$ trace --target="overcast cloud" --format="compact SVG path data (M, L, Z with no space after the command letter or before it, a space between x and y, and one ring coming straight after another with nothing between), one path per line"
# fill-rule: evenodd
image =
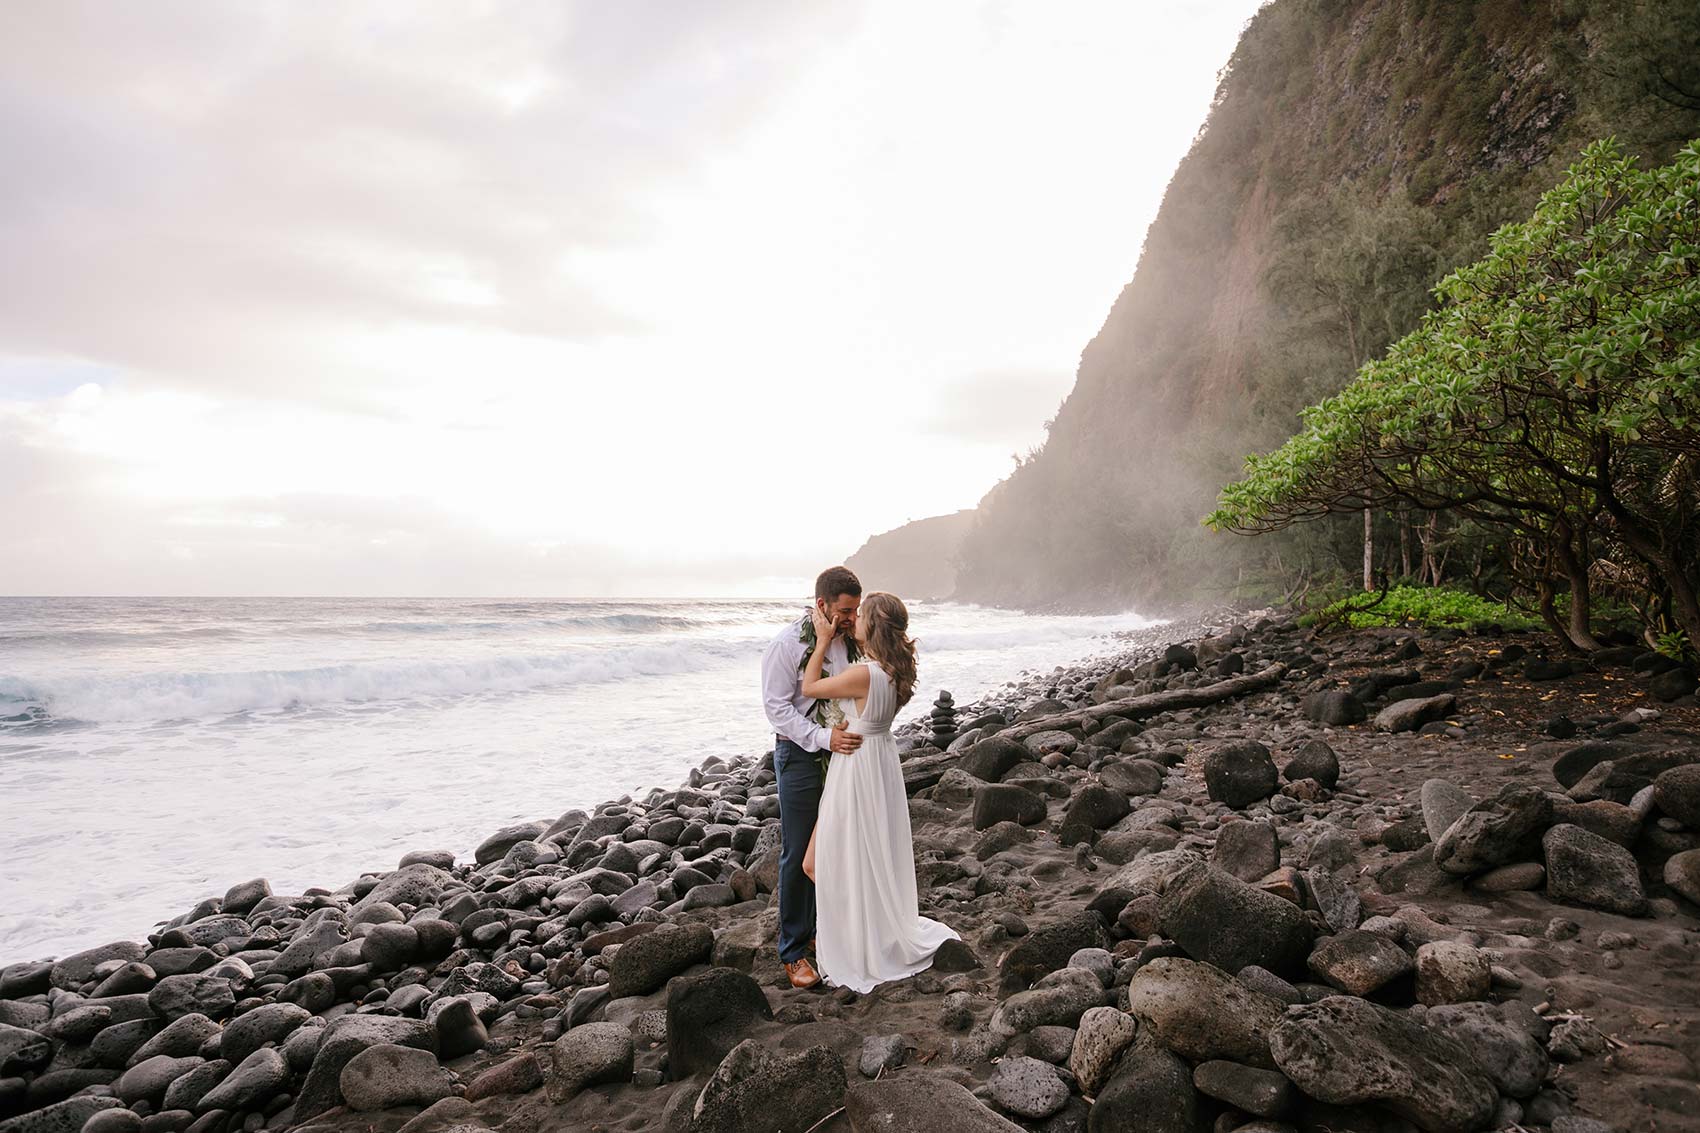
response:
M55 3L9 5L0 64L0 480L7 492L0 593L771 594L902 521L970 506L1032 444L1071 383L1075 362L1137 260L1140 241L1255 0L1178 4L626 3L538 4Z

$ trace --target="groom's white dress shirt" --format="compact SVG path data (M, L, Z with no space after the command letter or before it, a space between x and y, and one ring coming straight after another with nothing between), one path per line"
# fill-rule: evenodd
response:
M807 751L816 752L828 750L832 731L819 725L808 715L816 703L815 698L804 696L801 690L801 667L810 649L799 639L806 616L790 622L768 645L762 660L763 705L768 721L775 731ZM825 669L833 675L841 674L848 665L845 643L841 634L828 647Z

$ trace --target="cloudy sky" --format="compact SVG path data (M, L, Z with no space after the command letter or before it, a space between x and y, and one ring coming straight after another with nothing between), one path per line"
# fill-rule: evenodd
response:
M0 73L0 594L781 594L876 531L973 504L1031 444L1070 386L1077 358L1130 274L1165 185L1205 115L1216 77L1257 0L1184 3L638 2L417 4L28 0L8 5Z

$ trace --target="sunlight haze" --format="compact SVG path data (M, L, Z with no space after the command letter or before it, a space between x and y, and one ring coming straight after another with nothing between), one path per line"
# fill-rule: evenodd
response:
M1071 385L1077 359L1129 277L1169 176L1203 121L1220 70L1255 1L1182 4L456 5L423 17L414 5L27 4L0 47L0 255L0 478L8 485L0 594L783 594L878 531L972 505L1032 446Z

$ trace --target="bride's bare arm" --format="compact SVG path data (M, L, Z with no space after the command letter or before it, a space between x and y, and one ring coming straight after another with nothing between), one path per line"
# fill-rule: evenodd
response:
M802 678L801 689L804 696L820 699L860 698L869 692L871 681L865 665L851 665L845 673L823 678L821 672L827 652L832 642L836 628L831 619L826 619L816 610L814 616L816 631L816 645L809 658Z

